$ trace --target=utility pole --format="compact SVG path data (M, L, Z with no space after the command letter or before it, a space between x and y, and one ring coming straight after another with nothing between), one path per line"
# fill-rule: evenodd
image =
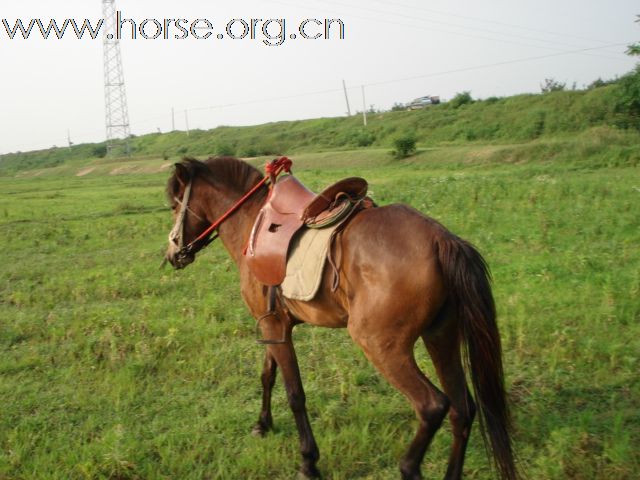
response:
M362 93L363 111L363 124L365 128L367 125L366 107L365 94L365 90L364 86L365 85L361 86Z
M188 114L188 110L185 109L184 113L185 115L186 131L188 137L190 135L189 122Z
M172 106L171 112L172 116L172 132L175 131L175 110Z
M71 141L70 129L67 130L67 135L68 145L70 150L73 144L72 139Z
M350 107L345 80L343 79L342 81L345 98L346 101L347 113L349 117L351 116L351 112Z
M130 155L129 145L130 129L128 109L122 62L119 39L117 35L116 14L115 0L102 0L104 22L105 27L103 40L104 68L105 117L107 140L107 153L113 153L119 139L124 139L124 154Z

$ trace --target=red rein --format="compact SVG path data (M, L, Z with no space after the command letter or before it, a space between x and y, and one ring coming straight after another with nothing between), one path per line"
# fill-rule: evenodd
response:
M265 165L266 176L259 182L220 217L187 246L188 249L198 242L204 239L214 231L241 206L262 186L268 181L274 183L279 174L283 171L289 173L292 165L292 161L286 157L282 157L273 160Z

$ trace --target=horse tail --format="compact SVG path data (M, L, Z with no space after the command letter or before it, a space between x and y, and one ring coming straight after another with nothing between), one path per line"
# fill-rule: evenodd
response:
M465 346L464 351L464 363L471 377L479 412L480 429L486 449L493 454L494 463L502 480L514 480L520 478L514 460L514 453L510 437L511 421L505 391L500 337L496 320L496 311L490 283L491 277L487 264L478 251L468 242L450 233L445 233L437 239L439 260L449 294L449 300L454 308L458 320L460 337Z

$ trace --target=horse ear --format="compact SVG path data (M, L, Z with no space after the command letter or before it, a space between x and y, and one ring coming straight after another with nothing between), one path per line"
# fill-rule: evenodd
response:
M175 176L178 181L181 185L181 186L185 186L190 180L190 176L188 170L183 163L177 163L174 165L175 169Z

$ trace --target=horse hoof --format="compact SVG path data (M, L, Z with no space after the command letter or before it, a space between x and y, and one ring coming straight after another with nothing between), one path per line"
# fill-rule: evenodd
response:
M419 470L418 471L407 469L401 468L400 471L402 480L423 480L423 476Z
M252 435L258 437L265 437L269 430L269 428L259 423L258 422L253 428L251 432Z
M311 473L303 471L299 471L297 475L296 480L316 480L321 478L320 474L316 469L315 473Z
M423 477L421 473L407 473L401 472L401 476L402 480L423 480Z
M270 415L263 415L261 414L259 418L255 424L251 432L253 436L264 437L269 431L273 429L273 421Z

